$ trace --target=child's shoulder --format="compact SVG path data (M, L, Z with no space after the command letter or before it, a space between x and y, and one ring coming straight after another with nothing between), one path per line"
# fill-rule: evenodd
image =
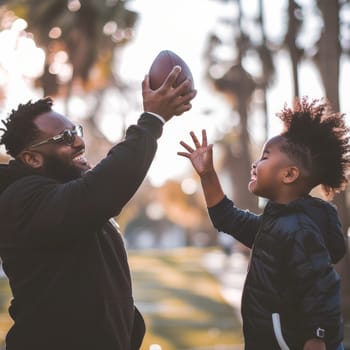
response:
M317 228L317 226L313 220L303 211L292 211L280 216L276 217L274 226L279 230L282 234L291 236L304 229L308 227L312 227Z
M275 208L273 217L275 229L279 231L280 234L287 236L292 236L299 232L306 231L316 232L317 233L325 228L331 220L332 217L337 218L337 213L336 208L330 203L316 197L306 196L287 205L280 205Z

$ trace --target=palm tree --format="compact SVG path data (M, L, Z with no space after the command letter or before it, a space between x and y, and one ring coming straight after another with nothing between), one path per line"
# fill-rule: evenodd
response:
M293 0L288 0L288 26L284 42L284 45L287 49L290 56L291 61L293 82L294 92L294 97L299 97L299 86L298 65L303 54L303 50L297 46L296 40L301 27L302 22L297 14L300 13L301 7Z
M330 102L335 110L340 111L339 87L340 65L340 61L342 53L342 48L340 42L340 23L339 18L341 7L341 1L327 0L318 0L317 5L323 20L323 29L317 44L317 53L314 58L322 79L326 97ZM350 256L348 248L346 255L336 267L342 279L342 293L343 313L345 318L345 322L350 328L350 280L348 277L348 272L350 265ZM338 209L344 229L345 238L347 241L347 232L350 226L349 207L346 196L346 191L335 195L334 201Z
M67 101L72 92L73 87L77 86L86 91L93 90L100 92L112 84L122 89L123 85L112 71L116 52L119 46L123 45L132 38L132 29L135 24L137 17L136 13L126 8L127 1L108 0L104 1L98 0L70 0L66 1L58 0L45 1L35 0L9 0L4 3L19 16L25 19L28 23L28 31L32 32L36 43L43 48L46 54L44 73L38 80L38 85L42 87L44 95L57 95L64 96ZM62 71L62 67L57 67L58 61L62 61L66 57L66 68L71 66L71 73L68 79L61 81L59 75Z
M32 33L35 41L46 53L44 72L36 81L36 85L42 89L44 96L62 97L65 104L65 114L69 115L68 104L70 97L76 92L90 93L92 96L89 108L90 112L83 122L84 126L91 132L91 148L97 151L110 146L109 142L100 130L97 118L99 109L103 100L104 94L108 87L113 87L123 94L129 88L116 74L114 69L116 56L120 47L132 39L133 28L139 15L127 8L127 0L122 1L114 0L52 0L48 1L32 0L5 0L4 5L18 16L26 20L28 24L27 30ZM61 75L65 72L65 76Z
M260 42L251 39L248 33L243 30L242 21L246 20L242 11L240 0L235 0L238 16L234 19L224 19L225 23L230 23L235 34L234 45L236 54L229 63L216 57L214 53L217 47L225 44L214 33L210 38L206 54L206 58L208 62L208 77L213 83L216 90L226 96L232 105L232 113L233 117L239 117L239 124L223 139L223 145L225 148L225 170L231 174L233 193L233 197L236 203L241 207L249 209L255 212L259 211L257 198L251 195L247 188L247 181L250 177L250 169L252 158L252 152L251 137L249 129L249 113L253 95L256 90L261 90L263 97L263 104L262 108L265 113L265 137L268 133L268 122L266 96L266 90L274 77L274 68L271 50L268 45L264 29L262 6L261 1L258 18L254 19L262 34ZM262 74L259 76L252 76L244 67L244 61L247 54L253 52L262 68ZM210 70L215 65L228 66L226 72L223 76L216 78L210 75Z
M259 87L259 79L251 77L243 68L244 54L248 49L263 53L258 56L263 63L266 56L267 58L263 76L266 88L273 77L273 69L272 58L272 54L264 34L264 24L262 16L262 0L259 0L260 8L260 16L259 21L263 39L260 46L254 46L249 39L249 33L244 33L240 24L242 14L240 13L239 20L233 21L237 35L234 45L238 48L237 56L234 62L223 77L214 81L217 89L225 94L229 93L234 109L238 111L240 119L240 130L227 136L231 146L227 146L228 152L229 165L232 170L232 178L237 180L233 187L245 188L244 184L240 184L238 178L245 179L244 174L238 175L240 170L234 168L245 166L231 154L238 149L240 157L249 159L249 134L247 130L247 110L254 90ZM339 82L340 60L342 52L339 39L340 29L339 15L342 4L349 4L349 0L318 0L317 4L324 23L317 46L317 54L314 59L321 75L326 95L335 110L340 110L339 95ZM283 44L280 48L287 49L290 56L293 75L294 96L299 96L299 82L298 65L302 57L307 55L305 50L297 45L297 38L302 24L301 7L293 0L288 0L288 24ZM350 280L347 275L350 264L349 248L346 256L336 267L342 279L342 308L346 323L350 325ZM337 206L345 232L346 233L350 225L349 209L345 191L336 195L334 201ZM219 64L213 53L216 47L223 44L217 36L212 35L207 54L209 60L208 69L214 64ZM236 198L236 202L240 203L241 198ZM238 9L241 3L237 0ZM302 20L307 21L306 16Z

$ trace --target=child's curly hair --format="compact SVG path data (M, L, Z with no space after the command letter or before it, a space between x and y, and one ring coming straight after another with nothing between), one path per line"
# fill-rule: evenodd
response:
M25 104L20 104L16 110L12 110L5 122L3 120L2 122L6 128L0 128L0 131L4 131L0 139L0 144L4 145L8 154L15 158L22 150L33 142L38 135L39 131L33 121L40 114L51 111L51 109L53 102L49 96L33 103L30 101Z
M275 114L280 118L284 125L284 129L281 135L287 139L287 146L282 149L299 162L306 171L312 187L322 185L328 191L338 191L343 189L348 181L347 177L350 165L350 160L349 129L346 125L344 114L334 112L328 102L324 99L320 100L316 99L309 101L307 97L303 97L295 99L293 110L285 105L281 112Z

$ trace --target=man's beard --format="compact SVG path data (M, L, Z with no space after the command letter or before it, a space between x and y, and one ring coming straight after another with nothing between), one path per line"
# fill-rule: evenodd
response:
M67 182L78 178L82 176L83 172L82 170L71 164L68 164L63 160L55 154L51 154L46 156L42 170L43 174L48 177L53 178L61 182Z

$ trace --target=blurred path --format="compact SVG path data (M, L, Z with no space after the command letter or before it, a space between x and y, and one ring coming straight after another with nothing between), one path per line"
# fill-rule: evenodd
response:
M214 249L192 248L187 247L173 250L150 250L139 252L129 250L129 259L131 266L134 288L134 295L136 304L146 319L147 330L143 345L142 350L148 350L152 344L155 349L170 350L242 350L242 343L243 339L240 319L232 306L223 296L220 281L202 263L213 257L216 262L215 255L208 255Z
M241 320L240 308L241 306L241 297L247 269L248 265L248 257L240 252L234 252L230 255L225 254L222 250L218 249L204 254L202 262L209 272L213 274L219 281L221 285L221 293L225 300L235 309L237 317Z

